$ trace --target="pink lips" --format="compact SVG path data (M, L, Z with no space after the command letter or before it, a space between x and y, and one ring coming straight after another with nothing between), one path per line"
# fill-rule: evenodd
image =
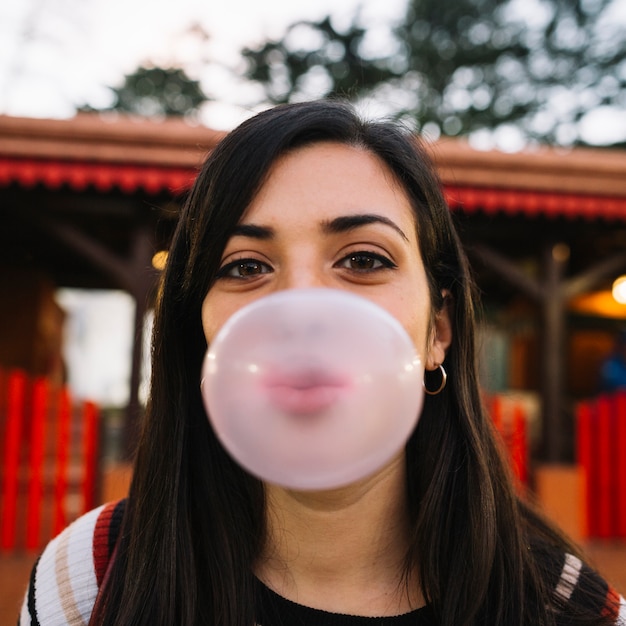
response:
M349 381L346 377L332 374L317 368L301 368L293 372L276 372L269 374L263 378L262 383L266 390L271 403L283 412L294 415L310 415L319 413L333 405L339 397L349 386Z

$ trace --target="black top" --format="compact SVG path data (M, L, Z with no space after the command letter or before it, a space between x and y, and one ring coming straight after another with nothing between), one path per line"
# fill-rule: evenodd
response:
M437 626L431 607L427 606L402 615L390 617L367 617L333 613L304 606L286 599L271 590L259 581L257 595L258 600L257 617L257 626Z

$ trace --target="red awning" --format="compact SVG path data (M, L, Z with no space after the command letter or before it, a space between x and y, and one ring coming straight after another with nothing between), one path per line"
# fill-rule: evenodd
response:
M626 197L620 197L567 193L554 193L524 189L520 190L497 188L458 186L446 186L446 198L451 208L469 213L480 212L487 214L495 214L520 215L528 217L548 216L553 218L582 219L593 220L597 219L626 221Z
M140 190L153 194L165 191L175 195L187 190L195 178L196 171L188 167L168 167L133 164L79 161L20 159L0 157L0 187L14 183L27 188L42 185L50 189L57 189L63 186L68 186L77 191L93 188L102 192L118 189L127 194Z
M108 192L114 189L127 193L142 190L150 194L162 192L178 195L190 187L196 174L195 168L185 167L61 160L27 159L0 157L0 187L15 183L28 189L39 184L53 190L66 185L77 191L93 188L101 192ZM554 193L529 189L512 189L492 187L445 185L446 197L452 209L469 213L480 212L491 214L522 215L528 217L563 217L569 219L597 219L626 221L626 197L605 196L562 192Z

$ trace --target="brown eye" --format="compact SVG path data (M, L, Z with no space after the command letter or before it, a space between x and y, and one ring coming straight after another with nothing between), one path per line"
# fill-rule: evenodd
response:
M396 267L392 261L386 257L379 254L368 252L359 252L348 255L338 262L338 266L357 272L370 272L392 268Z
M371 270L376 268L382 266L382 264L379 260L367 255L352 255L349 259L349 264L352 269L363 270Z
M263 272L262 264L257 262L246 262L242 263L238 263L236 267L231 270L231 274L235 273L240 276L247 276L259 274Z
M241 279L269 273L273 270L266 264L254 259L240 259L227 264L220 269L217 276L219 278L230 278Z

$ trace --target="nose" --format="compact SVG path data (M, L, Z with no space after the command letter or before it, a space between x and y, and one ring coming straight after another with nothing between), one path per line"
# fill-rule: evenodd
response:
M332 279L329 273L325 272L322 265L311 260L296 264L298 266L291 266L278 273L279 277L276 283L276 290L279 291L291 289L303 289L329 287Z
M279 291L294 289L306 289L327 287L328 283L320 277L316 275L305 276L307 277L288 278L277 281L276 290Z

